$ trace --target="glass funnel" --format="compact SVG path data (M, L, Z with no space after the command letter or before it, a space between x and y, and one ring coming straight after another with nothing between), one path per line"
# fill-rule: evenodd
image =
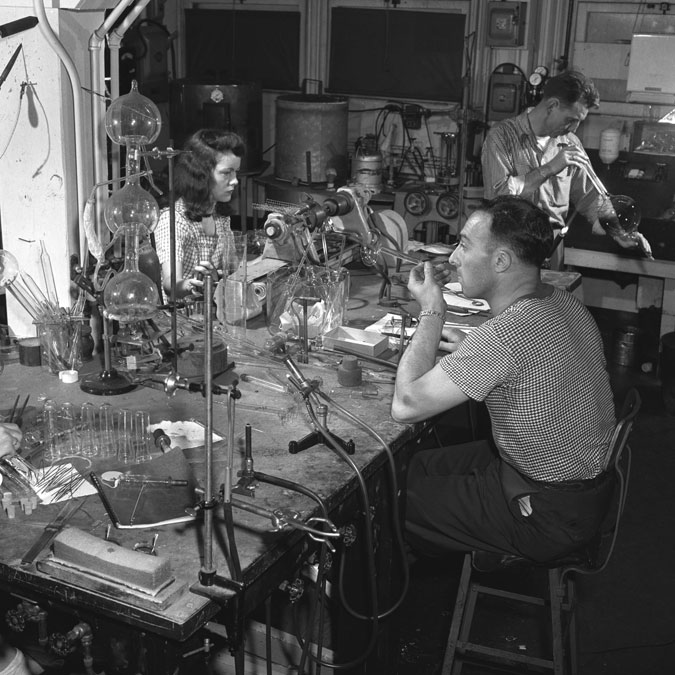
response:
M137 223L125 223L124 228L124 245L125 263L123 271L115 275L106 286L103 298L107 317L111 319L126 323L152 318L156 311L159 304L159 293L156 284L138 268L138 252L139 236L143 226Z

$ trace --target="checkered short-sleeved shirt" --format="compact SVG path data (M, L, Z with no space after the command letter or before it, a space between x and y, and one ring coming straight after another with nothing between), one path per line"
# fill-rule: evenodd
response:
M490 413L494 439L503 458L524 474L536 480L552 482L594 478L601 470L601 462L609 443L615 423L613 399L600 334L590 313L574 296L557 288L547 298L525 298L517 301L500 314L470 333L456 352L442 358L441 367L458 387L470 398L485 402Z
M201 223L193 221L188 219L185 212L185 205L182 199L178 199L175 204L175 242L176 260L182 261L182 278L191 277L199 261L209 260L217 270L222 268L222 260L228 234L230 230L230 217L214 215L215 235L208 235L204 233ZM158 223L154 231L155 245L158 257L163 268L169 264L170 258L170 216L169 209L162 209Z

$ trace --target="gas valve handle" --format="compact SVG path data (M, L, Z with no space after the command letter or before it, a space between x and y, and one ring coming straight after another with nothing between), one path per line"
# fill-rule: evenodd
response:
M53 633L49 639L49 645L52 652L59 656L66 656L75 650L74 642L69 639L68 636L60 633Z
M25 628L25 613L18 609L11 609L6 612L5 616L6 622L8 626L12 631L17 632L23 632Z

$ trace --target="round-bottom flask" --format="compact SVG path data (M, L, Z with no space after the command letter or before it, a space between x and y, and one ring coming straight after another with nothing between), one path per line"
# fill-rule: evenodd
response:
M106 315L111 319L123 322L131 322L149 319L156 313L159 302L159 294L156 284L146 275L138 270L138 257L139 225L135 223L124 224L125 258L125 265L123 271L114 276L104 290L104 302Z

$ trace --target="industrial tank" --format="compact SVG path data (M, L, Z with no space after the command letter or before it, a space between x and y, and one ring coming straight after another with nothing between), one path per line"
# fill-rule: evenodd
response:
M275 177L280 180L299 181L307 184L326 182L327 170L335 171L335 179L339 182L344 182L348 176L347 130L348 122L348 101L346 97L317 94L293 94L279 96L276 100L275 154Z
M170 125L172 141L175 148L181 148L184 142L189 135L201 128L213 128L226 129L238 133L243 139L246 145L246 154L242 162L241 173L255 173L262 170L262 92L259 84L251 82L224 84L213 84L183 80L176 80L171 83L170 92Z

